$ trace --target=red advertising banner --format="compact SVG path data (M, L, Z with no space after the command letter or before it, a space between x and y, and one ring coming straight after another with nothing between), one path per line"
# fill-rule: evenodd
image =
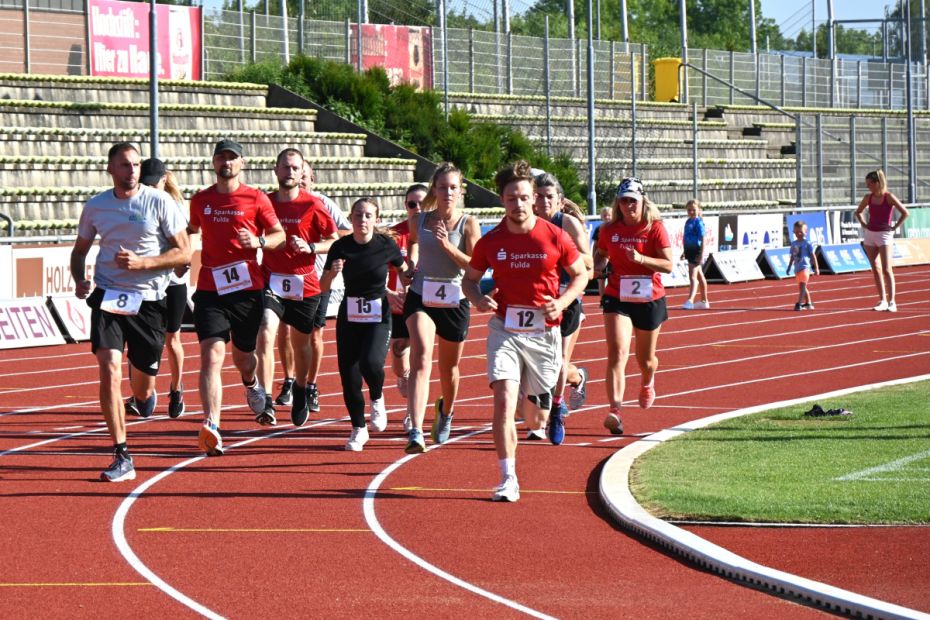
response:
M377 66L383 66L392 85L396 85L405 82L412 84L420 90L432 88L432 45L430 28L374 24L362 24L362 68L367 69ZM357 63L358 25L352 25L351 53L352 65Z
M149 77L150 36L148 23L150 7L148 3L126 2L115 0L88 0L88 23L90 75L145 78ZM157 23L158 79L201 79L201 8L166 5L156 5Z

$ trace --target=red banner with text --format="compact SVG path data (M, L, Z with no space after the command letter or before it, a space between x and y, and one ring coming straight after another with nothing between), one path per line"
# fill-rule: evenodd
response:
M87 26L89 39L90 74L96 76L147 78L150 74L149 60L150 56L149 4L114 0L88 0ZM201 79L201 8L167 5L156 5L157 27L158 79Z
M421 90L432 88L432 45L430 28L373 24L362 24L362 68L367 69L377 66L384 68L392 85L396 85L406 82ZM350 52L353 66L357 63L357 25L353 24L352 28Z

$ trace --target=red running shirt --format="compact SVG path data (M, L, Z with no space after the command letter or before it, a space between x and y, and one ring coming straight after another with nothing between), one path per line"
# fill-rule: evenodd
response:
M498 307L495 314L504 319L508 305L517 305L541 307L546 303L543 296L559 297L559 267L567 268L581 257L571 237L560 228L537 216L535 225L529 233L516 234L509 231L504 220L477 241L473 250L470 266L482 272L489 268L493 270L494 283L498 291L495 297ZM559 325L560 319L546 322L547 326Z
M405 220L391 227L395 234L394 239L400 249L401 253L406 261L409 236L409 221ZM388 276L388 290L396 291L401 288L398 282L398 276L396 268L390 266ZM392 314L400 315L404 312L394 312L392 309Z
M220 193L214 185L195 194L190 201L190 225L199 228L202 238L201 267L198 277L197 290L217 291L212 271L213 268L246 261L252 285L245 290L256 290L264 288L264 279L256 259L257 249L243 249L238 240L238 231L244 229L256 236L261 236L266 229L279 223L267 194L259 190L242 184L236 191L228 194Z
M275 212L286 234L286 241L283 247L273 251L263 251L262 262L265 277L269 278L271 273L304 276L304 298L320 294L321 290L315 268L316 255L295 252L288 241L294 234L308 243L316 243L335 234L336 226L321 200L301 189L298 195L293 201L282 202L276 201L276 191L268 194Z
M655 221L647 231L644 224L629 226L619 221L602 224L598 238L597 247L608 256L612 268L604 293L611 296L619 298L619 290L620 276L652 276L653 302L665 295L660 273L627 258L626 248L631 247L644 256L652 258L661 257L661 249L672 247L666 230L662 221Z

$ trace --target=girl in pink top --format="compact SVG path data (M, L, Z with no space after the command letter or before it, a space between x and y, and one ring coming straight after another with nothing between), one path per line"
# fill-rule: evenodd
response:
M896 312L895 293L895 281L892 268L892 255L894 231L901 227L908 216L908 211L895 195L887 191L887 185L884 173L880 169L867 173L865 180L869 192L863 198L855 212L855 216L864 229L864 249L868 257L880 298L873 310ZM896 222L892 222L894 209L900 214ZM869 214L868 221L862 216L867 206Z

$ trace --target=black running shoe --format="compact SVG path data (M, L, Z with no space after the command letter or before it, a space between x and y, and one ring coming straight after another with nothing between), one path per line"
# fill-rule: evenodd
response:
M264 410L260 413L256 414L255 419L260 426L275 426L277 422L275 415L275 411L272 400L270 396L266 396Z
M293 401L291 407L291 419L293 424L298 427L303 426L307 421L309 417L309 410L307 400L307 390L299 388L293 391Z
M185 409L185 404L183 398L183 389L169 391L169 399L168 414L170 418L175 419L181 416Z
M130 396L125 402L125 410L127 415L140 416L140 411L134 397Z
M280 392L275 399L275 404L282 406L286 406L292 404L293 392L292 390L295 380L291 378L285 378Z
M306 399L308 408L310 412L320 412L319 397L319 393L316 384L308 384L306 388Z

